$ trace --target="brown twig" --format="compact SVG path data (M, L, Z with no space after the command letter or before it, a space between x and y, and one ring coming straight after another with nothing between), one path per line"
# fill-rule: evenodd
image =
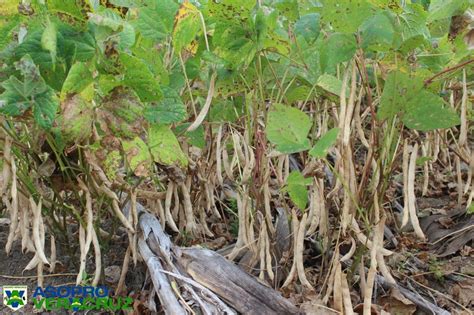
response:
M428 79L424 81L424 85L426 86L430 84L437 78L449 72L451 72L459 69L464 67L469 64L474 63L474 59L469 59L471 60L466 61L454 66L447 68L440 72L434 75Z
M34 279L39 277L37 275L27 276L17 276L1 275L0 273L0 277L2 278L11 279ZM43 277L59 277L63 276L66 277L77 276L77 273L59 273L57 274L53 274L43 275Z

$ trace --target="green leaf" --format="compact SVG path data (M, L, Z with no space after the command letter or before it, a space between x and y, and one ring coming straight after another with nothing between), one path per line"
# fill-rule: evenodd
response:
M306 101L307 99L311 99L314 95L315 94L309 86L304 85L302 86L298 86L294 88L288 90L288 91L285 96L287 100L289 103L293 103L297 101Z
M409 75L399 71L394 71L389 74L386 81L377 114L377 117L382 120L390 118L403 111L407 103L411 98L416 96L423 86L423 81L419 78L410 77Z
M119 49L123 50L127 48L129 48L133 46L135 42L135 28L130 23L124 22L122 31L119 34Z
M192 4L186 1L185 1L178 10L178 14L175 20L175 26L173 32L173 42L175 49L179 52L188 45L195 39L199 32L201 28L201 22L199 12L197 8Z
M179 6L174 0L153 0L147 1L147 5L138 9L138 18L135 23L137 30L146 38L156 41L162 40L163 39L170 35L173 29L174 22L174 18L178 10Z
M12 76L7 80L2 83L4 91L0 96L0 112L12 116L19 116L32 107L35 120L42 128L48 129L51 127L59 104L58 100L53 91L44 81L41 76L38 69L29 56L25 56L20 61L16 63L16 67L21 73L24 81L20 81L17 77Z
M33 107L33 112L34 118L37 124L41 127L45 129L49 129L51 128L59 105L59 101L53 90L49 89L47 92L41 95L37 96L34 100L35 103Z
M433 159L433 157L427 156L423 156L416 159L416 164L417 166L421 166L425 164L426 162L434 160Z
M77 61L90 61L94 56L96 52L96 44L93 36L88 32L80 32L62 24L57 24L57 54L56 67L53 63L50 52L42 48L41 40L43 34L43 30L39 29L28 34L24 40L15 50L15 56L19 59L26 55L30 55L34 62L39 68L42 75L47 84L57 90L61 90L63 83L66 78L68 71L70 65Z
M61 94L62 99L69 93L80 93L88 86L93 82L93 77L91 72L89 69L88 65L82 62L78 62L73 65L69 71L68 75L62 87Z
M302 37L309 43L314 42L318 38L320 31L320 15L316 13L311 13L301 17L294 25L294 31L296 35Z
M331 146L333 146L337 140L338 135L340 130L339 128L333 128L327 132L318 140L314 146L309 152L310 155L317 158L324 158L326 157Z
M419 63L427 68L433 72L439 72L443 70L454 58L454 52L455 48L452 42L448 37L448 35L444 36L444 37L434 41L427 52L421 56L418 57Z
M331 0L323 0L319 2L323 5L321 13L321 18L323 22L332 24L331 25L336 31L346 33L352 33L356 32L358 28L365 20L376 12L376 7L372 5L367 1L363 0L341 0L337 1Z
M365 21L360 28L361 35L362 39L362 48L369 48L377 52L381 52L389 50L392 46L393 41L394 37L394 29L391 20L387 16L385 12L381 12Z
M471 203L469 207L466 209L466 213L469 215L473 215L474 213L474 203Z
M174 131L175 134L178 135L182 134L187 137L188 141L188 143L198 148L203 149L205 148L206 142L204 127L201 124L197 129L190 132L186 132L187 128L192 124L190 123L185 123L176 127Z
M234 19L237 24L241 22L248 22L252 10L256 5L256 0L224 0L220 1L207 1L207 13L212 19L212 20L221 22L228 23Z
M105 96L116 87L121 85L121 83L115 76L108 74L101 74L99 75L98 84L98 92L103 96Z
M145 142L139 137L135 137L133 140L127 141L122 140L122 144L124 152L131 170L138 176L145 176L150 168L152 161L152 157L150 153L149 149Z
M161 99L162 93L157 79L155 79L152 73L146 64L141 60L133 56L126 54L120 54L120 60L124 67L124 84L134 89L142 102L146 102L157 101Z
M317 82L317 86L325 91L340 97L341 94L342 86L342 81L337 78L334 76L328 74L324 74L319 77Z
M268 120L266 130L268 139L271 143L275 144L278 151L285 154L294 153L309 149L310 144L307 136L312 124L308 115L296 108L279 104L273 104L268 115Z
M278 0L273 3L273 4L280 12L281 14L285 16L288 20L293 21L297 20L299 17L299 12L298 7L299 9L298 1L296 0Z
M305 210L308 200L308 191L306 186L312 183L311 178L306 178L298 171L294 171L289 174L287 181L287 190L292 201L300 210Z
M81 21L86 19L85 13L82 11L76 0L47 0L48 10L53 13L59 13L68 15L73 17Z
M462 14L468 8L469 4L467 0L431 0L429 8L428 22L430 22L443 19L450 18L454 15L458 14Z
M1 50L9 44L12 38L13 31L19 26L22 19L23 18L19 15L14 15L12 16L7 18L3 17L0 16L0 50Z
M93 13L89 13L89 21L94 24L101 26L107 27L114 31L118 31L123 25L123 21L119 14L111 9L101 7L100 10Z
M110 3L117 6L129 8L133 8L140 7L145 2L147 2L144 0L109 0Z
M235 66L239 66L240 64L249 65L252 61L257 51L257 43L253 40L257 39L249 36L250 30L243 26L237 25L219 24L221 25L216 26L215 32L213 38L213 43L215 46L215 53L220 57Z
M76 30L69 28L59 28L59 30L61 37L59 41L59 45L64 45L63 51L60 51L60 55L67 60L72 63L75 61L83 61L81 62L90 61L96 54L96 42L94 37L91 32L79 32Z
M334 74L336 71L336 67L339 63L349 61L354 55L356 51L356 41L354 35L350 34L335 33L330 36L328 40L324 43L322 48L321 63L321 68L323 72Z
M440 97L430 92L422 90L406 105L406 111L403 117L403 122L408 128L423 131L428 131L438 129L446 129L460 124L460 119L455 110L450 107L446 106L444 100Z
M182 101L178 93L174 90L164 86L163 91L164 96L162 100L155 104L149 106L145 109L144 116L149 122L163 124L169 124L179 122L185 119L187 114L186 107Z
M421 5L417 4L407 4L403 13L393 18L395 31L394 46L404 51L402 52L407 52L418 47L431 37L429 30L426 25L427 23L427 14Z
M187 157L182 150L176 137L169 127L165 125L154 125L149 129L148 136L148 144L152 155L155 162L165 165L178 165L182 167L186 167L188 163Z
M53 65L56 63L57 47L57 32L56 27L54 23L51 23L48 19L48 23L42 34L41 41L42 48L50 52L51 57Z
M252 0L225 0L221 1L208 1L207 6L207 13L210 20L216 22L212 42L215 48L214 53L235 67L242 65L246 66L251 63L258 49L258 43L262 40L261 36L266 24L262 19L261 13L257 13L255 19L255 25L251 22L251 10L256 6L256 1ZM257 26L256 30L251 26Z
M211 122L235 122L239 118L242 113L242 107L237 106L229 100L220 101L222 100L217 100L210 108L208 120Z

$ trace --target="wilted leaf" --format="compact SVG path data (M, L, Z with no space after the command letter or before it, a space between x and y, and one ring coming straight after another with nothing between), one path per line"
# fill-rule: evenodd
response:
M329 148L334 145L337 139L340 129L338 128L333 128L327 132L317 141L315 145L309 152L310 155L317 158L325 158L328 153Z
M273 104L268 115L268 120L266 130L267 136L269 141L276 145L277 150L282 153L293 153L303 151L308 149L310 145L307 135L311 127L311 122L308 116L298 109L280 104Z
M152 159L149 149L145 142L139 137L135 137L133 140L127 141L122 140L122 144L123 148L125 154L129 165L132 171L138 176L147 176L151 165Z
M77 94L62 101L61 106L60 126L62 135L65 142L79 142L91 136L92 132L92 124L94 116L93 107L92 103L87 101L80 95Z
M159 125L155 124L149 129L148 134L148 144L152 155L155 162L165 165L178 165L182 167L187 166L188 162L187 157L182 150L176 137L167 125Z
M106 175L107 175L107 178L113 181L116 177L117 176L117 172L123 161L122 157L119 151L117 150L111 150L113 151L107 153L106 157L102 164L103 167Z
M107 135L111 135L116 137L132 139L139 135L143 135L144 131L147 127L146 121L143 117L143 105L137 96L132 90L120 88L116 88L112 93L105 98L101 107L97 109L97 115L101 128Z

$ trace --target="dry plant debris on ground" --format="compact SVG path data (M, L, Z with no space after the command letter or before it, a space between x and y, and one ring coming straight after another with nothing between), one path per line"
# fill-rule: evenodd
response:
M472 0L387 1L383 0L300 1L284 0L207 0L22 1L0 0L0 146L2 153L0 184L0 244L6 251L0 260L0 283L38 285L79 284L108 284L119 295L134 297L133 314L221 313L392 314L471 314L474 310L474 137L473 126L474 74L474 9Z

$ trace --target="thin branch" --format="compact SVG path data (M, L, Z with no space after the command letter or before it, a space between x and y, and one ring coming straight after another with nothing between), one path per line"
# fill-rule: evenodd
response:
M424 81L424 85L426 86L432 83L437 78L447 73L457 70L466 66L472 63L474 63L474 59L471 59L469 60L454 66L447 68L440 72L434 75L428 79Z

